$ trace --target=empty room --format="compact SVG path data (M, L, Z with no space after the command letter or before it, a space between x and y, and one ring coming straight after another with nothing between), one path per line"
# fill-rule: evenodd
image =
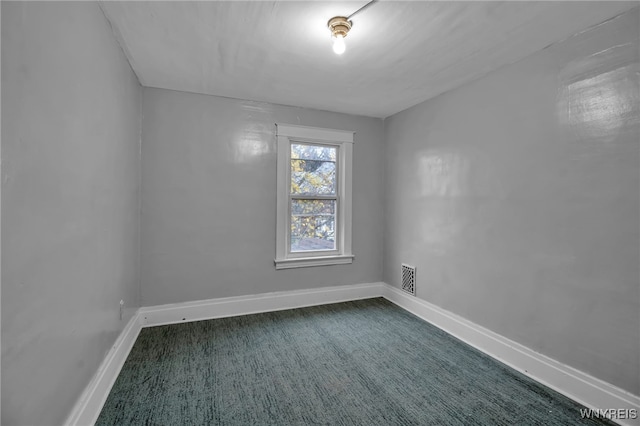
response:
M640 2L636 1L360 1L1 1L1 19L1 423L8 426L97 425L640 425Z

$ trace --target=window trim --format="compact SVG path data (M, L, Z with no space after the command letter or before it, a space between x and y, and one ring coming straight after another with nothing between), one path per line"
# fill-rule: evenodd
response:
M354 135L353 131L338 130L276 123L277 153L276 251L275 264L276 269L283 269L352 263L354 257L352 251L352 165ZM291 144L295 142L334 146L338 146L337 169L337 228L336 249L326 251L290 252L290 176Z

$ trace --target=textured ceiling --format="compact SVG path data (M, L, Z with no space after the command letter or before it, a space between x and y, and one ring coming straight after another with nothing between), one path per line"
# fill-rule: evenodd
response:
M346 39L347 50L341 57L333 53L326 23L331 16L351 14L367 2L280 1L222 2L128 2L104 2L100 4L141 83L146 86L313 108L376 117L386 117L479 77L504 65L515 62L551 44L615 16L635 6L638 2L421 2L379 1L353 17L353 28Z

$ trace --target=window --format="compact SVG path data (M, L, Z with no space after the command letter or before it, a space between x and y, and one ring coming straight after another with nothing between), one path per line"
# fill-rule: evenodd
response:
M353 257L351 250L351 193L352 179L351 174L353 142L354 132L281 124L277 124L278 155L277 160L277 208L276 269L352 263Z

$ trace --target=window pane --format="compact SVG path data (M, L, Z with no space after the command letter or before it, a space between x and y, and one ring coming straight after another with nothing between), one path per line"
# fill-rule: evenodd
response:
M320 195L336 195L336 165L337 147L320 146L301 144L291 144L291 194L297 194Z
M303 159L314 160L331 161L335 162L337 153L336 154L337 148L335 147L316 145L299 144L291 144L291 159Z
M336 200L296 200L291 200L291 252L300 251L335 250L335 226L336 222L335 215Z

